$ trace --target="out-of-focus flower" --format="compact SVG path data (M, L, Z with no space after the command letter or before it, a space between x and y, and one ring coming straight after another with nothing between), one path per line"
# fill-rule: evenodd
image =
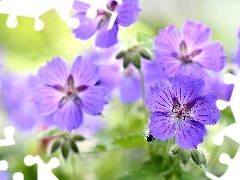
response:
M0 179L3 180L9 180L9 176L8 172L4 171L0 171Z
M11 124L13 124L17 129L26 131L27 130L31 130L35 127L39 127L51 125L51 119L48 117L41 117L38 113L33 103L31 98L33 88L39 81L38 77L33 75L27 76L23 76L15 74L6 74L6 75L2 77L2 104L4 109L5 107L7 114L8 118Z
M193 21L185 21L182 26L181 31L181 36L178 32L175 25L171 25L164 29L159 31L159 34L154 38L156 51L155 57L156 61L164 70L164 71L168 76L173 77L177 74L181 73L185 75L192 75L193 77L202 78L207 82L210 78L205 69L216 71L220 71L224 66L225 62L225 58L223 50L223 46L217 42L208 43L211 37L211 29L207 26L201 23Z
M140 11L139 4L139 0L122 0L122 4L118 4L116 0L110 0L105 7L109 10L97 9L97 16L93 19L89 19L86 15L87 11L91 6L82 2L75 1L73 7L77 13L73 16L80 20L80 24L78 28L74 29L73 32L77 38L84 40L89 39L98 29L98 33L96 37L95 44L98 47L102 48L106 48L111 46L117 43L117 36L119 28L119 25L126 27L136 22L138 15ZM117 13L117 18L116 16L112 24L111 18L114 18L112 12Z
M192 77L188 76L184 76L180 74L176 74L171 85L168 81L161 80L151 87L149 92L147 93L145 101L146 106L149 110L153 112L150 116L151 120L148 127L151 135L155 138L157 138L163 141L171 138L175 136L176 141L179 146L186 149L196 148L199 143L202 143L204 137L206 133L205 125L215 124L220 117L220 113L216 106L216 102L217 98L213 92L209 92L204 89L204 81L201 79L196 79Z
M34 102L40 114L44 116L48 115L52 115L53 121L59 128L64 130L66 129L70 131L79 127L83 122L83 111L91 115L97 115L103 110L103 106L107 103L107 92L106 88L99 86L94 86L99 79L99 73L98 66L92 63L90 59L84 58L79 55L74 62L71 69L67 66L64 60L59 57L54 58L44 66L41 67L38 71L38 75L42 82L35 86L34 98Z

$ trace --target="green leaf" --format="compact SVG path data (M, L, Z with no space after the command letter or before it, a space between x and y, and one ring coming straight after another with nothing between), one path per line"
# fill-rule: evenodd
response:
M74 134L72 137L73 140L76 141L84 141L85 139L85 137L79 134Z
M126 68L127 68L128 64L129 65L131 61L131 54L129 53L124 56L123 67Z
M116 59L120 59L124 57L125 56L127 52L125 51L121 51L116 55Z
M60 148L61 142L58 138L57 140L55 140L51 148L51 154L53 154L57 149L58 151L59 146Z
M67 141L65 141L62 145L61 149L62 155L65 160L67 160L69 153L69 142Z
M139 53L141 56L142 57L148 60L151 60L152 58L151 53L147 50L149 49L143 48L142 47L139 51Z
M42 139L49 138L55 136L61 135L63 132L57 128L56 127L52 127L54 128L51 128L44 130L37 135L37 139Z
M74 141L70 141L70 144L71 148L73 151L74 152L77 154L79 153L79 150L75 142Z
M141 63L140 58L138 53L133 53L132 56L132 62L135 67L140 70L141 68Z

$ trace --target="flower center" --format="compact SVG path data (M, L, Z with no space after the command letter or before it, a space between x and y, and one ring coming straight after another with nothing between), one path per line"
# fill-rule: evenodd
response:
M201 49L197 49L193 51L190 53L189 54L187 50L187 46L185 42L186 41L181 41L180 46L180 48L181 54L179 58L184 64L191 63L193 58L197 55L201 53L202 51Z
M57 86L59 85L55 86L54 87L54 88L61 92L65 93L65 95L60 102L60 105L62 105L68 101L69 100L78 101L80 100L78 96L78 93L83 91L87 89L87 86L83 85L80 86L75 88L74 85L74 83L72 75L71 75L68 77L67 84L65 87Z
M189 113L189 109L187 105L186 104L182 105L177 101L179 100L175 100L172 110L172 115L178 119L179 120L185 120L185 118L190 116Z

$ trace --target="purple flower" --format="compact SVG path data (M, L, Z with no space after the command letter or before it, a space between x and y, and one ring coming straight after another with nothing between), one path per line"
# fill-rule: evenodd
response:
M153 112L150 116L150 122L148 127L151 135L155 138L157 138L163 141L171 138L175 135L176 143L183 148L189 149L192 148L196 148L198 144L202 142L204 137L206 133L205 125L214 124L217 122L220 117L220 113L216 106L216 102L217 98L213 92L209 92L203 89L204 87L204 81L201 79L196 79L189 76L184 76L179 74L174 77L172 84L168 83L167 81L161 80L151 87L149 92L146 95L145 104L148 109Z
M2 103L6 110L8 118L8 119L12 125L13 124L15 128L18 128L19 130L26 131L31 130L35 127L47 126L52 124L51 123L50 118L46 117L41 117L38 113L32 101L31 100L32 89L39 81L38 77L33 75L25 77L20 75L6 74L2 79Z
M95 45L101 48L106 48L111 46L117 43L117 36L119 28L118 25L126 27L136 22L138 15L140 11L139 4L139 0L122 0L122 4L118 4L117 1L109 0L106 8L108 11L101 9L97 9L97 15L94 19L90 19L86 17L86 12L91 6L82 2L76 1L73 6L77 13L73 16L80 20L80 26L72 31L78 39L84 40L88 39L93 36L98 29L98 35L96 36ZM113 22L113 25L110 18L113 18L112 13L117 13L117 17Z
M211 31L209 27L201 23L193 21L185 21L182 26L181 31L181 36L178 32L175 25L171 25L164 29L159 31L159 34L154 38L156 51L155 58L156 60L164 70L164 71L168 76L173 77L177 74L181 73L185 75L192 75L193 77L202 78L206 81L209 81L209 77L205 69L216 71L220 71L224 67L225 59L223 47L220 43L216 42L209 43L211 36Z
M60 129L66 129L70 131L79 127L83 122L83 111L91 115L97 115L103 110L103 106L108 102L106 100L107 92L105 88L100 86L94 86L99 79L99 73L98 66L94 65L90 60L80 56L74 61L71 70L67 65L59 56L54 58L44 66L39 69L38 74L42 82L36 86L34 96L34 101L37 108L40 114L44 116L48 115L52 115L53 121Z

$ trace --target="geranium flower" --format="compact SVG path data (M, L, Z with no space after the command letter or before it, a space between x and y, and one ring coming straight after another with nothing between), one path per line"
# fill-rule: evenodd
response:
M205 125L215 124L220 117L220 113L216 106L216 102L217 98L213 92L209 92L204 89L204 81L201 79L196 79L189 76L184 76L179 74L174 77L172 84L168 83L167 81L161 80L151 87L149 92L146 95L145 104L148 109L153 112L150 116L150 122L148 126L150 133L153 137L164 141L171 138L175 135L176 143L181 147L187 149L196 148L199 143L202 143L204 137L206 133Z
M34 101L39 112L42 116L48 115L52 115L54 123L61 129L66 129L70 131L79 127L83 122L83 111L91 115L96 115L102 112L104 106L107 102L106 100L107 92L106 88L99 86L94 86L99 79L99 73L98 66L94 65L90 60L80 56L74 61L71 70L67 65L60 57L56 57L38 70L38 75L41 79L41 83L36 86L34 96Z
M195 77L202 78L206 81L210 79L205 69L215 71L219 71L223 69L225 62L225 58L223 50L223 46L217 42L208 43L211 37L211 29L207 26L201 23L193 21L185 21L182 26L181 30L181 34L179 34L175 26L176 25L171 25L162 30L160 30L158 35L154 38L156 51L155 57L156 61L164 70L164 71L168 76L173 77L177 74L181 73L185 75L191 75Z
M111 46L117 43L117 36L119 28L118 25L125 27L129 26L137 21L138 15L140 11L139 4L139 0L122 0L122 4L118 4L117 1L109 0L106 8L108 11L101 9L97 9L97 15L94 19L90 19L85 15L90 7L90 5L79 1L75 1L73 7L76 11L76 14L73 16L80 20L80 24L78 28L74 29L73 32L77 38L79 38L82 40L86 40L93 36L98 29L98 33L96 37L95 44L98 47L102 48L106 48ZM117 16L112 24L111 20L113 11L117 13Z

